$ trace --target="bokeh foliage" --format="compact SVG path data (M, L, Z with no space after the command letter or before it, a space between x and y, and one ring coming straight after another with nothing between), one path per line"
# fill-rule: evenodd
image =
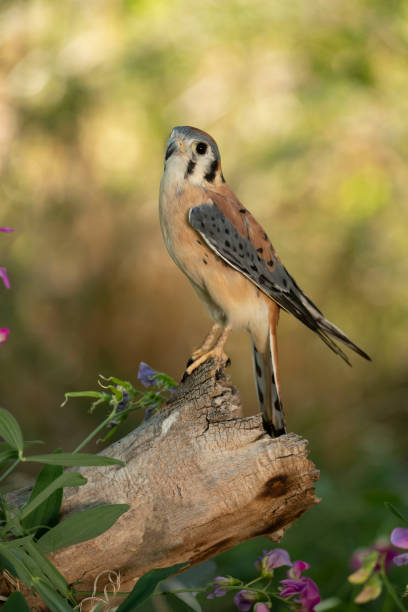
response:
M322 505L305 517L286 537L306 558L323 520L334 531L348 532L355 545L368 543L382 528L366 514L381 521L383 499L400 499L406 479L407 447L408 188L407 169L408 146L408 4L403 0L340 0L324 1L232 0L111 0L95 1L11 0L0 3L0 222L17 230L0 241L0 265L7 265L13 291L1 291L1 324L12 328L8 343L0 347L0 401L22 421L29 436L48 439L50 448L76 442L90 425L85 406L59 408L65 391L92 388L98 373L134 380L141 359L179 379L187 359L209 328L207 313L164 249L158 224L157 199L165 142L173 125L191 124L211 132L220 146L225 177L241 199L262 222L290 273L328 316L374 357L370 365L353 356L350 370L302 325L282 314L280 329L281 378L289 428L309 438L311 454L322 471ZM233 380L238 384L248 413L256 411L248 337L238 332L229 342ZM322 546L353 544L337 534Z

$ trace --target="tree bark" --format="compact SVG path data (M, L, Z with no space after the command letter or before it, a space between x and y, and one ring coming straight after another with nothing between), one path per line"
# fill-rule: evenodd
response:
M120 571L122 592L133 588L136 579L151 569L185 562L192 566L255 536L266 535L278 542L287 527L318 502L313 489L318 473L306 452L307 442L293 433L274 440L264 431L261 416L240 417L241 409L239 396L224 373L216 370L212 361L208 361L182 382L163 409L125 437L104 450L101 454L123 459L127 467L80 468L81 473L89 480L85 486L65 490L61 518L84 509L107 503L127 503L131 507L108 531L94 539L59 551L49 556L69 583L81 581L80 590L92 590L95 578L106 569ZM98 591L104 588L98 582Z

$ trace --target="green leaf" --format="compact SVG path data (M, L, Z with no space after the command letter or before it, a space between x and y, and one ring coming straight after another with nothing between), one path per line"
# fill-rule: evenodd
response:
M123 461L113 458L100 455L84 453L60 453L58 454L54 454L34 455L25 457L26 461L38 462L53 465L73 466L77 467L82 466L102 466L115 465L126 466Z
M164 373L160 372L156 374L155 380L159 382L166 390L178 387L178 383L170 376Z
M7 463L11 461L16 459L18 456L18 451L10 446L8 443L4 442L0 442L0 464Z
M126 381L113 376L107 377L103 375L99 374L99 379L101 379L97 382L103 387L108 389L109 385L105 385L100 381L104 381L109 383L113 383L117 386L122 386L125 390L129 391L133 391L135 389L134 388L130 381Z
M45 579L37 579L33 586L34 590L38 593L48 607L53 612L72 612L73 608L72 606L68 604L67 600L59 595L48 583Z
M37 589L37 585L40 580L45 581L52 589L57 590L66 597L70 597L70 591L67 583L64 577L39 548L33 540L33 536L26 536L4 543L0 543L0 555L4 558L15 568L13 574L23 582L27 587Z
M20 592L16 591L9 596L7 600L4 604L2 608L3 612L30 612L28 604L23 596Z
M392 503L388 502L384 502L385 507L399 519L406 523L408 523L408 519L401 514L400 512Z
M24 448L26 448L35 445L40 444L44 444L44 441L40 440L30 440L28 441L24 441Z
M11 543L6 543L0 542L0 556L3 566L14 576L23 582L27 586L31 586L32 577L26 567L21 558L21 554L16 544L17 540L16 540Z
M17 458L18 456L18 451L10 446L7 442L0 442L0 463L6 463ZM31 441L24 441L24 449L31 446L35 444L43 444L42 440L35 440Z
M113 504L93 508L79 512L63 520L55 527L42 536L38 542L38 544L44 553L54 552L59 549L74 545L80 542L92 539L96 537L109 529L123 513L127 511L130 506L126 504Z
M99 400L106 401L110 401L110 395L104 392L96 391L85 391L81 392L71 392L65 393L64 400L60 407L65 406L69 398L81 397L90 398L95 398Z
M7 444L21 454L24 448L24 442L21 430L19 425L17 421L11 413L7 410L0 408L0 434L4 439Z
M15 450L6 442L0 442L0 454L4 452L6 452L10 450Z
M21 538L10 543L10 545L19 544L21 548L26 554L25 563L27 567L31 572L32 578L32 582L39 578L45 579L51 586L65 596L68 596L70 592L67 582L64 577L39 548L38 544L31 538Z
M174 574L187 565L183 563L171 567L152 570L140 578L127 598L122 603L117 610L117 612L131 612L150 597L159 583Z
M362 566L348 577L348 581L353 584L361 584L369 578L373 571L378 561L379 555L379 551L373 551L373 552L361 558L361 562Z
M0 520L4 522L6 522L8 518L8 505L6 499L4 495L0 493Z
M100 442L104 444L110 439L114 436L118 428L118 425L114 425L100 441ZM121 420L125 418L126 418L126 414L124 418L121 414Z
M314 607L315 611L316 612L326 612L327 610L331 610L337 607L341 604L343 603L342 600L337 597L331 597L323 600Z
M17 573L9 557L1 553L5 552L1 549L0 556L0 572L4 569L6 569L11 575L16 576Z
M188 605L185 601L175 594L170 592L165 593L166 600L169 605L171 612L190 612L195 609Z
M62 499L63 491L62 487L57 489L25 519L22 523L25 529L29 529L35 527L52 527L57 523ZM54 482L63 472L63 467L59 465L46 465L41 470L36 480L28 502L33 501L43 490ZM36 536L42 535L45 530L40 530Z
M37 495L35 498L30 501L23 507L20 513L20 520L24 519L39 506L55 491L60 488L68 486L79 486L84 484L88 481L79 472L65 472L57 478Z

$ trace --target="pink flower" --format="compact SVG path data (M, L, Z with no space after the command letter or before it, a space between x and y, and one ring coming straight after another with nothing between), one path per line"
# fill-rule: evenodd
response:
M2 267L0 267L0 278L3 282L6 288L9 289L10 289L10 282L7 273L6 268Z
M10 332L10 329L8 328L0 328L0 344L6 342L8 336Z
M390 539L391 543L398 548L403 549L408 549L408 528L403 528L397 527L392 531ZM408 565L408 553L403 553L394 557L393 562L396 566Z
M290 578L298 579L300 578L303 571L310 569L310 565L306 562L299 560L293 563L292 567L287 573Z
M264 602L259 602L255 604L254 608L254 612L270 612L270 605Z
M280 597L284 598L295 597L292 601L300 606L297 612L314 612L316 606L321 600L319 589L316 584L311 578L302 576L302 572L310 568L308 563L301 561L295 561L292 566L287 572L288 578L281 581Z
M7 273L6 268L0 266L0 278L3 282L4 286L8 289L10 289L10 282ZM9 334L10 330L9 328L0 328L0 344L6 342L7 338ZM5 232L10 232L14 231L12 228L0 227L0 231Z

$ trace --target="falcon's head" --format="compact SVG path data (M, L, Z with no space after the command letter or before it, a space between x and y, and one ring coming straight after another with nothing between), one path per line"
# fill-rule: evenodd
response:
M165 156L165 173L171 172L177 182L181 182L181 179L197 185L208 187L225 182L224 178L222 174L219 149L213 138L208 134L200 129L188 126L176 126L171 133L167 145Z

